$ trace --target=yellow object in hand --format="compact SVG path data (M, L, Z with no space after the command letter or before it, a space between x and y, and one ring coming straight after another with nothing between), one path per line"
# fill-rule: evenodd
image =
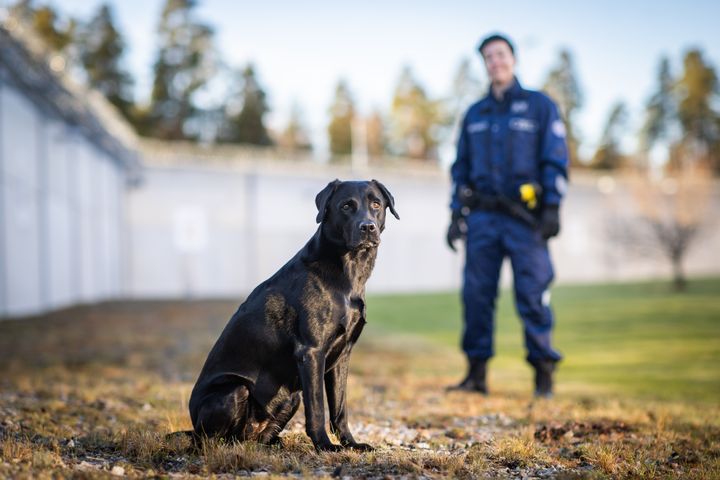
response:
M537 205L537 200L535 188L532 183L527 183L520 186L520 196L522 201L526 204L529 209L534 209Z

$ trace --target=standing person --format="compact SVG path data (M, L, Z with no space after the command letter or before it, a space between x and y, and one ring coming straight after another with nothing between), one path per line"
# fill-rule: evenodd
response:
M516 308L523 322L527 360L535 371L535 396L552 397L554 368L562 357L551 345L551 336L554 320L551 308L549 287L554 276L547 241L559 233L559 207L566 189L568 159L564 125L552 100L543 93L524 89L513 74L516 62L514 47L507 37L496 34L485 38L478 47L491 81L489 94L468 109L461 126L456 160L451 169L454 187L451 202L451 222L447 235L447 243L455 251L454 243L462 238L466 239L466 261L463 280L464 326L462 346L469 363L468 374L460 384L450 388L487 394L486 365L494 353L493 342L495 308L501 266L505 257L509 257L512 265Z

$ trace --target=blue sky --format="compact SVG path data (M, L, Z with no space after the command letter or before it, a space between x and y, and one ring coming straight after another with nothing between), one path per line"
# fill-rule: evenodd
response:
M362 2L269 0L265 1L199 0L198 17L216 28L216 45L227 62L240 67L252 60L268 95L272 111L267 120L272 127L282 128L294 101L302 108L316 144L324 144L328 109L336 83L340 77L347 79L362 113L377 107L387 111L402 65L408 65L433 97L448 93L454 73L463 57L471 58L479 76L486 77L474 49L479 39L488 33L501 30L515 40L518 57L518 77L527 88L540 88L549 69L555 64L561 46L572 50L586 103L577 116L586 154L593 151L612 104L623 99L630 109L632 129L641 122L643 106L654 87L660 55L669 55L677 72L680 68L683 51L700 46L709 62L720 68L720 1L622 1L588 2L566 1L385 1L369 0ZM129 44L128 57L130 68L139 80L136 93L141 97L148 95L155 49L155 31L163 0L124 0L111 2ZM67 13L87 18L97 7L101 0L54 0L54 4Z

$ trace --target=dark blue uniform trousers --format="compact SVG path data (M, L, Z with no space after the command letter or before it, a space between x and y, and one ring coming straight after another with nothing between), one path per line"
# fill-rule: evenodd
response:
M516 218L494 211L474 211L465 219L468 227L463 293L465 323L462 346L468 358L486 360L494 355L493 339L495 311L501 265L506 256L510 258L513 274L516 309L524 324L524 335L528 361L561 360L561 355L551 346L551 336L554 320L549 300L549 287L554 275L547 244L536 230Z

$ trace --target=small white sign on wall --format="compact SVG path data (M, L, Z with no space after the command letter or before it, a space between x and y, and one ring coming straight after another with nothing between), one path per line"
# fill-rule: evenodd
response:
M207 248L208 234L207 216L205 212L201 207L193 205L187 205L176 208L173 214L174 241L176 249L181 252L188 253L198 253L203 251Z

